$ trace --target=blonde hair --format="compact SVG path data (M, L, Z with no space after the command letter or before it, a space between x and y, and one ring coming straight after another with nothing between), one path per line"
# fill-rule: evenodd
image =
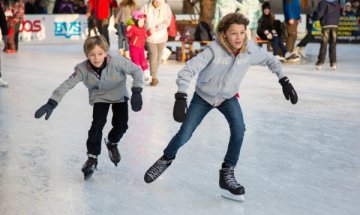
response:
M246 30L249 23L249 21L243 14L237 13L230 13L221 18L216 30L216 36L220 43L224 45L226 49L230 52L231 48L231 47L226 38L225 39L225 34L226 32L232 24L244 25ZM247 50L247 37L245 34L245 36L242 47L240 48L240 52L243 53Z
M93 50L96 45L103 49L106 52L108 52L109 48L109 46L104 36L100 35L101 36L93 36L86 39L84 43L83 48L85 55L89 55L87 54L92 50Z

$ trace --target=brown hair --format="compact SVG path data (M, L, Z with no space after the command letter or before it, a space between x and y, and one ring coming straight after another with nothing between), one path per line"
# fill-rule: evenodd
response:
M100 35L101 36L93 36L86 39L84 43L83 48L85 54L88 55L89 52L94 49L95 46L97 45L101 48L106 52L108 52L109 48L109 46L104 36Z
M136 4L134 0L124 0L120 2L119 7L124 7L129 6L133 9L136 9Z
M230 13L221 18L216 31L217 37L220 41L221 43L225 44L225 48L227 48L231 49L226 39L224 39L224 36L226 32L232 24L244 25L246 30L248 23L249 25L249 21L243 14L237 13ZM247 40L247 36L246 35L241 48L241 52L244 52L246 49Z

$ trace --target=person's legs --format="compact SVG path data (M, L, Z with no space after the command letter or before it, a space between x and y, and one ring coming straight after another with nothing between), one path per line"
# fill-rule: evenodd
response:
M245 126L242 111L238 100L234 95L234 97L225 101L217 108L225 117L228 122L230 129L230 138L227 151L225 156L224 161L231 166L236 166L239 157L242 144L245 130Z
M186 114L186 117L180 128L178 132L171 140L167 147L165 148L164 153L165 158L171 159L175 157L179 148L185 144L189 140L197 126L198 126L206 115L213 107L199 96L196 92L193 97L188 110Z
M110 131L108 135L108 139L110 143L118 143L128 128L128 102L122 102L120 103L116 103L112 104L112 113L113 111L112 124L113 128Z
M0 87L7 87L8 86L8 82L3 79L1 75L1 52L0 54Z
M89 131L88 132L87 149L87 153L96 156L100 155L101 150L102 132L104 125L105 127L106 119L110 105L111 104L105 103L95 103L93 107L93 119L91 127Z
M294 48L297 37L297 31L298 21L296 20L295 19L294 24L290 25L291 24L287 24L287 28L288 36L286 46L287 51L291 53L292 52L294 51Z
M330 66L334 68L332 69L336 69L336 48L337 32L337 28L331 28L330 30L329 49Z
M273 49L273 54L274 56L278 55L279 48L278 45L279 38L277 37L273 37L270 41L271 45Z
M157 61L159 53L158 52L157 44L151 43L147 43L148 45L149 58L150 66L150 73L153 78L157 78L157 73L158 65Z
M318 57L318 61L316 63L317 66L322 66L320 65L324 64L327 50L327 46L329 41L330 34L330 30L327 28L323 28L322 31L322 35L320 48Z
M193 133L196 128L200 123L205 116L213 107L199 96L195 92L186 115L186 117L180 128L178 132L172 139L164 151L164 155L153 164L146 172L144 176L144 180L146 183L150 183L157 179L171 164L175 157L179 148L185 144L189 140Z
M139 66L141 66L140 59L140 55L139 48L131 45L129 48L131 61L135 64Z

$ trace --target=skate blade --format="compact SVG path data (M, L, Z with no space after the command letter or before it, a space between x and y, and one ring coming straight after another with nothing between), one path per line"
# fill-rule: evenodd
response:
M222 197L226 199L238 202L243 202L244 200L244 195L236 195L229 193L231 192L226 191L225 193L225 191L221 194L221 198Z

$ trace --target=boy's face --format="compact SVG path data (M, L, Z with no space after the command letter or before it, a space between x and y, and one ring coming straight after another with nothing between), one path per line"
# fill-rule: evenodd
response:
M107 55L107 54L100 46L96 45L92 50L88 52L87 57L90 61L93 66L100 68L104 61Z
M246 30L245 25L239 24L231 24L228 29L225 33L225 37L231 47L230 47L233 51L238 50L242 47L246 34Z

